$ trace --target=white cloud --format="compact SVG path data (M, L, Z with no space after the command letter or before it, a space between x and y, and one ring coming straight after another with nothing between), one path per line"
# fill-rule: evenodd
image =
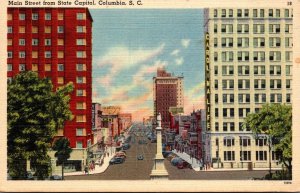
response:
M174 56L178 56L178 55L180 51L179 49L176 49L172 51L170 55Z
M181 43L184 48L188 48L190 44L190 39L183 39L182 38Z
M175 59L176 66L177 65L182 65L184 61L183 57Z

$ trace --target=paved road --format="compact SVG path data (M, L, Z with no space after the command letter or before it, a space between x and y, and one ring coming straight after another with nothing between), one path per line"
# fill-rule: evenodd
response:
M154 163L153 161L156 151L156 143L150 143L150 141L143 136L143 133L138 131L133 134L131 142L131 148L126 151L127 156L126 161L122 164L110 165L107 170L103 173L99 174L78 176L66 176L65 179L68 180L150 180L150 174ZM265 176L269 172L267 171L221 171L201 172L197 172L192 169L178 169L174 166L167 160L165 160L165 165L167 170L169 174L169 180L246 180L252 178L257 178ZM142 140L140 139L144 139L149 143L145 144L138 144L138 140ZM144 155L144 160L137 160L137 155L142 154Z

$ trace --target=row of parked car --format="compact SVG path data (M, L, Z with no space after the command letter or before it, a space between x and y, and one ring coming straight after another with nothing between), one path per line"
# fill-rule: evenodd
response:
M178 169L182 169L187 168L192 169L191 163L190 165L187 161L186 161L181 158L175 154L171 152L172 153L166 152L164 153L163 151L163 156L167 158L170 161L172 165L177 167Z

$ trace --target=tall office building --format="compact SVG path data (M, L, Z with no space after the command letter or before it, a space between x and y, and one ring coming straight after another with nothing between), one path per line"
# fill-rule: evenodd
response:
M169 127L170 123L169 108L172 107L180 107L183 109L184 105L183 84L183 77L181 76L173 76L169 73L163 68L158 68L157 71L157 76L153 78L153 89L154 97L153 95L154 103L154 117L158 117L157 116L159 112L161 114L162 122L162 126L164 129Z
M213 8L204 10L205 26L206 33L205 38L206 91L207 113L207 133L210 141L211 149L210 159L214 162L219 159L219 164L215 163L215 167L233 168L242 167L268 167L270 161L273 167L281 167L278 163L277 157L272 150L270 158L267 137L262 135L257 138L259 139L254 138L249 128L243 131L242 124L244 119L249 112L256 112L261 108L264 103L291 103L292 63L292 28L292 9L279 8L269 9L253 8L247 9Z
M91 96L92 88L92 81L91 77L92 65L92 18L88 10L84 8L8 8L7 19L7 25L8 29L7 36L7 49L8 57L7 61L8 77L8 82L14 76L21 72L30 70L38 73L39 77L51 79L54 89L70 82L74 83L74 90L71 94L70 108L74 116L73 120L66 122L64 128L60 129L57 135L58 137L63 136L67 137L70 141L70 147L79 149L86 148L92 141L92 125L91 120L92 100Z

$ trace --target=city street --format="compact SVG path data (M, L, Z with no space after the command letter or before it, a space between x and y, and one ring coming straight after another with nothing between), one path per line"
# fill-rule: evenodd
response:
M145 132L137 128L142 126L137 126L132 128L132 139L130 143L131 145L130 149L126 150L127 157L124 163L120 164L110 165L104 173L98 174L89 175L73 176L66 176L64 180L150 180L150 174L154 163L153 161L156 151L156 143L151 143L145 135ZM197 172L192 169L177 169L177 167L171 165L170 161L166 159L165 164L167 170L169 174L169 180L233 180L248 180L252 178L260 178L266 175L269 171L215 171ZM144 160L138 160L137 156L142 154L144 156ZM148 144L139 144L138 141L141 140L145 140Z

